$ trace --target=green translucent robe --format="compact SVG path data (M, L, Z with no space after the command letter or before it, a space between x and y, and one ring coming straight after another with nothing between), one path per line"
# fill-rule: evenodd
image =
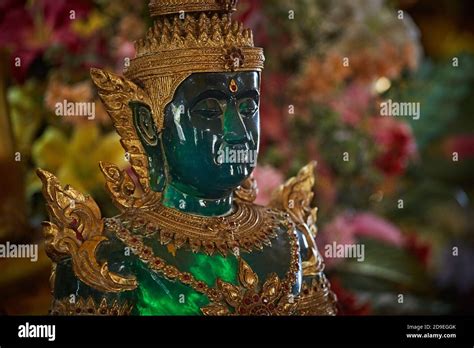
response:
M93 297L98 304L103 297L110 301L117 300L121 303L127 302L134 304L132 315L202 315L201 308L209 304L209 299L205 295L178 281L171 281L151 269L137 257L119 240L112 233L108 231L109 240L100 247L98 254L98 258L100 262L108 261L110 271L124 275L135 275L139 285L135 290L116 293L103 293L88 286L76 278L73 273L70 260L64 260L58 264L54 292L55 298L60 299L72 296L86 298ZM174 254L168 250L167 246L161 245L155 238L151 237L145 240L146 244L152 247L155 254L183 272L189 272L198 280L205 282L209 287L214 287L218 278L226 282L238 285L238 258L230 253L224 257L217 253L211 256L200 252L195 254L189 250L179 249ZM285 277L290 263L290 249L287 234L282 226L278 231L278 238L272 240L272 246L250 253L242 253L242 257L250 266L259 277L261 285L270 273L276 273L281 279ZM292 291L295 295L299 292L301 284L301 268L297 283Z

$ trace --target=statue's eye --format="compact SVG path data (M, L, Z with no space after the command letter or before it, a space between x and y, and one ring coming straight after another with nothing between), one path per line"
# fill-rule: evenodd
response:
M245 98L241 100L240 99L238 105L239 113L244 116L247 117L251 117L255 114L258 109L258 105L256 101L252 98Z
M217 99L213 98L208 98L198 102L191 110L191 116L199 116L211 119L220 117L223 113L221 103Z

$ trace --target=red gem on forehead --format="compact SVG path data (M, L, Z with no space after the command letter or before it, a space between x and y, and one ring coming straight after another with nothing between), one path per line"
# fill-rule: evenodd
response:
M236 93L238 90L238 86L234 79L232 79L229 85L229 89L232 93Z

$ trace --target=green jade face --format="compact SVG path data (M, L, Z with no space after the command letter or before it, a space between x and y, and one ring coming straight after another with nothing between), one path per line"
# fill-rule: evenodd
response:
M141 104L133 104L135 125L148 156L151 183L154 190L163 191L163 202L165 206L193 214L208 216L221 216L232 212L232 192L246 179L250 176L255 166L258 151L260 126L259 117L259 96L260 76L258 72L242 72L240 73L197 73L192 75L179 86L171 103L165 109L164 129L159 135L148 107Z

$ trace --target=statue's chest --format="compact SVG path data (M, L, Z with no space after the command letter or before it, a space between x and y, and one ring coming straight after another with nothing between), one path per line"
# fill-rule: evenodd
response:
M175 314L190 315L208 314L213 315L244 314L290 314L294 308L293 297L299 290L301 275L301 269L296 236L292 239L290 231L278 229L274 232L278 235L271 244L257 251L221 254L215 253L211 255L201 252L194 252L189 248L177 249L172 243L164 244L157 238L138 236L123 229L116 234L123 242L131 247L137 259L135 268L138 282L136 312L141 315L171 315Z

